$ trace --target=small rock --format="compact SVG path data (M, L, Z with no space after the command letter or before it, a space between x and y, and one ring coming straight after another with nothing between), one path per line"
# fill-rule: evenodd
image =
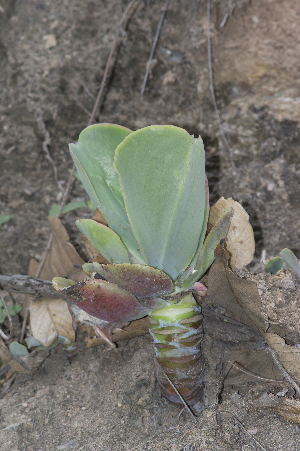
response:
M51 34L44 36L45 41L46 41L45 45L46 49L50 49L56 46L57 45L57 41L55 36L54 34Z

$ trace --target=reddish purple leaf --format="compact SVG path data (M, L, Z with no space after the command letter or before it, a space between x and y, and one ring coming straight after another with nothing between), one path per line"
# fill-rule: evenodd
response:
M161 270L148 266L136 264L108 264L106 265L94 263L94 266L98 273L107 280L117 285L139 297L144 297L160 295L171 293L173 290L173 283L171 278Z
M150 310L140 305L133 294L121 288L117 285L101 279L87 279L77 284L58 290L63 293L80 308L89 314L103 320L111 322L123 322L130 321L141 318L149 314Z

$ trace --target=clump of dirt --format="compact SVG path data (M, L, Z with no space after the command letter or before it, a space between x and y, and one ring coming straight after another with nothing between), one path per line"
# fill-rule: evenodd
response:
M262 250L269 258L288 246L300 259L299 142L300 101L299 96L300 4L287 0L283 7L277 0L212 2L211 9L212 58L215 91L221 122L231 150L223 143L210 94L207 55L206 2L173 0L168 8L144 95L140 94L147 61L164 2L140 1L124 35L107 88L106 96L96 120L121 124L134 130L152 124L175 124L203 137L207 155L207 169L212 203L222 196L239 201L249 213L256 236L256 255L251 268L259 272ZM1 165L0 214L15 214L14 218L0 229L1 244L0 269L2 274L26 274L31 256L40 259L46 247L50 231L46 217L51 206L61 201L72 165L66 144L75 140L87 123L94 104L117 27L128 2L123 0L97 2L30 0L26 2L4 0L0 9L0 118ZM165 450L196 450L255 449L254 437L265 449L298 449L299 429L256 401L265 393L279 385L257 381L240 386L230 385L222 392L222 404L209 408L196 420L160 398L154 377L153 352L149 336L135 338L120 344L115 352L101 346L86 350L79 334L77 358L70 363L59 349L45 361L39 373L29 377L18 376L10 390L0 402L0 449L7 450ZM90 217L90 211L83 209L64 215L63 221L71 238L80 245L80 238L74 224L77 217ZM219 386L218 370L223 364L222 355L215 354L206 386ZM69 201L88 198L77 180L72 187ZM283 322L284 312L280 306L276 314ZM206 330L206 348L209 348L210 331ZM270 296L278 292L266 283ZM56 178L49 154L57 171ZM172 52L180 57L170 59Z

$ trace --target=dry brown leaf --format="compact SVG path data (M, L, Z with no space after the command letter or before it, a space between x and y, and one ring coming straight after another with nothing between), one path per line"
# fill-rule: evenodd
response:
M75 340L75 331L74 331L72 318L67 304L65 300L58 298L59 299L48 298L44 298L30 304L30 308L31 328L33 336L43 345L46 347L50 346L57 338L59 334L74 342Z
M225 252L219 244L215 252L215 260L209 271L207 296L214 304L218 304L225 309L225 314L233 319L238 321L250 327L255 327L261 331L266 330L267 324L261 312L261 303L257 288L256 283L252 281L243 279L234 274L227 266L227 261L226 250Z
M85 272L76 270L73 265L77 265L81 266L84 262L79 255L73 246L69 241L69 237L65 228L58 217L49 217L47 218L50 223L52 232L52 244L45 261L40 277L47 280L51 280L55 277L62 277L71 278L77 281L79 281L86 277Z
M285 419L294 423L299 424L300 424L300 401L298 400L283 397L279 399L279 403L276 410L277 410L280 415Z
M231 219L230 225L225 242L225 248L230 254L230 265L240 269L251 262L255 251L255 245L253 229L249 222L249 216L242 206L231 198L226 199L222 197L211 207L209 216L208 227L208 231L214 226L226 209L231 207L233 210L233 215Z
M269 346L276 352L281 363L294 380L300 381L300 349L297 347L288 345L284 342L286 341L278 335L271 333L263 333L264 337Z
M275 365L271 355L266 350L241 349L230 351L226 359L228 359L226 366L227 370L227 374L223 385L237 385L244 384L248 382L258 381L261 377L268 380L282 380L283 376L277 366Z
M149 326L148 328L149 321L149 317L145 317L138 320L133 321L128 326L123 328L122 330L118 329L114 329L112 336L112 341L115 342L119 341L124 340L149 333ZM97 336L93 327L87 324L82 324L79 328L81 332L86 333L85 341L86 347L93 347L107 343L103 339Z
M57 339L59 334L68 338L72 341L75 341L75 333L73 327L73 321L66 302L64 299L43 298L30 304L30 320L33 336L47 348ZM83 261L69 241L69 237L59 218L55 217L48 217L51 227L53 236L50 250L47 255L40 277L47 280L52 280L55 276L66 277L72 277L74 280L79 281L85 278L85 273L81 270L76 270L73 265L83 265ZM38 264L37 262L32 261L29 270L29 275L35 275Z

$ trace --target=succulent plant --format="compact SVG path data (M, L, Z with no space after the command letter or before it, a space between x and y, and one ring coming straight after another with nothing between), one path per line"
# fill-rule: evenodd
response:
M286 268L284 267L289 267L299 278L300 276L300 265L299 261L293 252L289 249L286 248L281 251L280 255L282 256L278 257L276 257L267 262L265 266L265 271L271 273L271 274L275 274L280 270Z
M149 315L149 330L152 337L158 365L157 376L163 395L175 403L182 403L177 391L190 406L201 404L203 393L202 369L200 343L203 334L201 308L195 299L191 288L201 277L213 262L215 248L226 235L230 223L231 209L227 209L205 239L209 209L207 180L205 174L205 157L202 139L192 137L183 129L173 126L150 126L133 132L121 126L109 124L97 124L89 127L81 132L78 143L70 145L71 154L81 180L91 199L104 216L108 226L89 219L77 220L77 227L110 264L88 263L82 266L90 278L78 283L70 279L54 278L54 286L88 314L101 320L99 328L107 337L112 327Z

